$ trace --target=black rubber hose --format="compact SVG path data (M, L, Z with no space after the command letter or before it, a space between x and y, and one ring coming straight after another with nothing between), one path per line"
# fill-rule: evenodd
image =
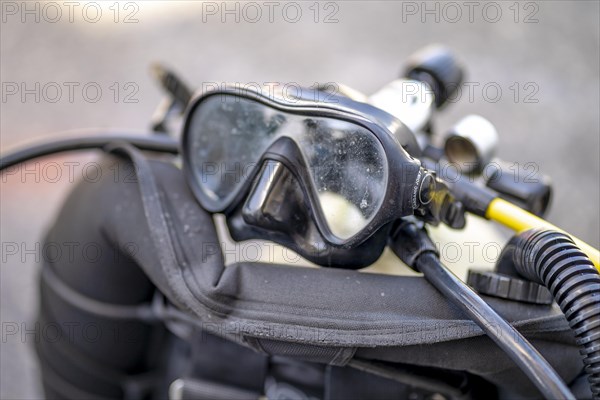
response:
M538 351L512 326L495 312L485 301L458 278L446 269L440 262L437 256L432 253L424 253L416 260L417 269L422 272L427 280L482 328L485 332L521 369L531 380L545 397L549 399L575 399L564 382Z
M392 236L390 246L403 262L422 273L429 282L449 300L474 321L520 368L530 379L544 396L549 399L575 399L562 379L539 352L513 327L503 318L492 309L482 298L451 272L440 262L435 246L424 229L419 228L416 224L407 220L399 225Z
M148 135L144 136L129 134L97 134L93 135L83 134L74 137L62 138L33 144L0 156L0 171L7 168L31 159L51 154L68 151L94 149L101 149L111 143L118 142L126 142L142 150L179 154L179 142L172 138L162 135Z
M555 231L534 229L524 232L516 236L509 242L509 246L514 246L513 260L518 273L536 282L544 284L551 292L555 300L565 315L570 326L573 330L582 355L594 399L600 400L600 275L589 258L576 246L568 235Z

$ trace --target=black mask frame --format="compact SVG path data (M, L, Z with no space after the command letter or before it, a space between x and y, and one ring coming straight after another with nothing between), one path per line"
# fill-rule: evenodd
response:
M300 185L317 228L326 243L335 247L350 248L358 246L389 222L405 216L412 215L421 202L419 198L420 184L427 172L420 167L420 162L409 154L402 146L399 140L374 117L368 118L369 113L374 107L338 96L328 95L328 101L317 101L306 99L314 96L314 91L303 98L289 100L268 95L252 90L243 90L233 87L226 87L195 96L188 108L183 129L182 142L182 152L185 172L189 185L202 206L211 212L230 214L246 197L262 166L268 160L280 162L286 166ZM309 117L322 117L349 122L364 128L374 136L382 147L387 170L386 190L378 209L363 228L357 234L345 239L340 238L333 234L322 212L314 185L309 175L309 171L300 150L294 141L285 136L276 139L262 155L234 193L224 201L216 201L208 196L202 187L202 183L193 167L191 149L192 132L191 127L192 116L207 98L218 96L236 96L257 102L286 114L292 114ZM397 125L412 135L397 119Z

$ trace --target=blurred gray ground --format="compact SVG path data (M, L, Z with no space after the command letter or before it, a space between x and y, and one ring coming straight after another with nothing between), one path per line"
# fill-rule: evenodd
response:
M298 2L303 14L298 23L286 22L280 8L275 10L273 23L264 14L258 22L234 21L232 15L222 24L220 14L204 16L201 2L135 2L137 24L121 22L134 8L120 9L119 22L115 24L110 2L101 3L103 15L98 23L85 22L80 8L74 10L74 23L69 23L68 8L59 1L63 14L59 22L36 21L30 15L24 24L9 3L21 7L21 3L3 2L0 47L3 93L0 122L2 152L29 139L50 138L58 131L89 127L144 130L161 94L148 75L149 63L159 60L175 68L192 86L201 87L203 82L297 82L304 85L338 81L370 94L396 76L406 55L434 41L453 47L468 69L467 81L479 83L471 100L465 93L460 102L447 108L437 119L437 129L442 132L467 113L478 113L493 121L500 133L499 157L507 160L536 163L542 172L553 177L555 193L549 220L597 246L599 242L599 50L599 2L538 1L527 7L522 2L517 23L511 2L499 2L503 14L498 22L492 23L494 9L484 15L480 3L470 23L466 7L455 24L456 13L439 3L440 21L433 16L408 13L422 2L337 2L336 24L320 22L336 8L320 5L319 23L315 23L312 2ZM22 336L23 328L32 329L37 303L35 278L39 267L33 255L24 250L35 248L72 186L65 177L54 183L41 163L36 174L2 176L0 187L2 257L0 299L2 325L0 398L36 398L40 396L39 378L32 349L36 337ZM36 103L34 96L7 95L7 83L24 83L30 88L56 81L63 89L63 97L55 103L48 102L56 95L50 91ZM84 100L80 87L94 81L103 89L102 98L95 103ZM481 87L494 81L502 88L502 98L496 102L486 101ZM70 155L43 160L49 162L90 161L92 156ZM124 103L124 97L133 91L123 86L132 81L140 89L132 96L138 103ZM71 103L64 82L79 82ZM19 254L8 256L6 244L18 244ZM529 104L524 100L536 87L540 90L531 97L539 102ZM7 335L7 328L19 325L19 335ZM115 81L121 88L116 103L113 99ZM522 22L533 11L537 23ZM47 9L46 19L55 19L55 11ZM515 100L515 81L520 89ZM437 3L427 3L433 10Z

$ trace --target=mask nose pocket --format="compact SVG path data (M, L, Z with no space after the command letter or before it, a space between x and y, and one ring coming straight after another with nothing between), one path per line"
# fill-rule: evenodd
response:
M302 233L308 221L308 215L303 192L297 180L287 167L278 161L266 160L263 164L244 205L242 214L246 223L268 229L282 231L289 231L292 226L297 233Z

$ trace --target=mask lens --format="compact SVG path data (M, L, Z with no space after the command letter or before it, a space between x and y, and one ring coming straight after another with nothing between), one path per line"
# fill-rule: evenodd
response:
M366 226L380 207L386 190L387 178L387 165L383 148L373 133L357 124L332 118L316 117L285 113L254 100L226 94L208 96L195 110L189 124L190 166L204 193L216 203L227 202L236 193L265 151L278 138L285 135L297 143L309 168L309 174L318 196L321 210L332 233L342 239L350 238Z
M312 180L319 196L320 205L331 231L340 238L346 239L356 234L366 226L379 208L386 190L387 172L384 152L382 146L373 134L361 126L345 121L326 118L305 118L301 121L304 126L302 134L296 137L310 170Z
M191 117L190 126L191 166L205 194L217 203L227 202L237 191L260 158L262 154L280 133L280 126L285 120L284 115L258 102L245 99L236 96L223 94L211 96L204 100Z

